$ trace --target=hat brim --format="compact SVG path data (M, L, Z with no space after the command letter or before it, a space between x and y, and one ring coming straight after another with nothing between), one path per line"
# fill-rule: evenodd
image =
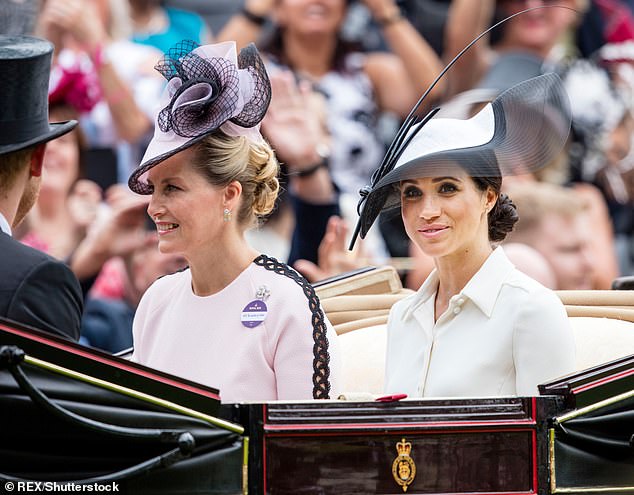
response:
M143 195L147 195L152 193L152 187L145 181L142 178L148 171L162 162L187 149L199 142L217 130L216 128L208 132L190 139L176 148L171 149L148 160L140 165L137 169L133 171L128 180L128 186L135 193Z
M49 131L38 136L22 142L0 145L0 155L22 150L32 146L35 146L50 141L63 135L69 132L75 128L77 124L76 119L67 121L55 123L49 123Z

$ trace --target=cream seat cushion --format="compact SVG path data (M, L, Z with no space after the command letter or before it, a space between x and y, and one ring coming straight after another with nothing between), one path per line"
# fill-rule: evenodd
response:
M345 394L352 392L361 392L379 395L383 393L387 335L386 330L386 324L382 324L358 329L341 334L337 339L341 357L343 378L340 389Z
M618 358L634 354L634 323L626 321L609 318L583 317L570 317L569 320L572 326L575 338L577 370L582 370L611 361Z
M324 310L331 320L339 336L338 341L342 358L343 374L341 387L342 393L382 395L384 381L387 317L393 303L413 292L403 288L395 270L390 267L383 267L376 270L339 279L316 288L321 299ZM634 354L634 291L606 291L556 291L566 308L575 337L576 353L576 369L580 371L622 357Z

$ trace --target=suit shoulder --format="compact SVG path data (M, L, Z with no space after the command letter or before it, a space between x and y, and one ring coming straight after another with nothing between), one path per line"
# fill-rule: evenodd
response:
M0 257L0 270L4 275L0 280L0 289L13 291L23 287L26 281L40 278L49 280L53 283L70 283L79 289L79 284L68 266L63 262L54 258L47 254L25 245L3 234L0 234L0 251L4 256Z
M10 260L12 266L26 266L38 263L38 262L47 260L56 261L53 257L43 252L26 245L11 237L5 234L0 234L0 249L6 254L5 263Z

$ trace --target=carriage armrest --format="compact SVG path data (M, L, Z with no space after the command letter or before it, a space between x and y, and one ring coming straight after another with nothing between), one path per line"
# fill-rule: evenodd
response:
M381 267L367 267L357 271L349 272L318 282L313 285L318 296L321 300L336 296L349 295L388 294L399 292L403 287L399 276L395 268L391 266L383 266Z

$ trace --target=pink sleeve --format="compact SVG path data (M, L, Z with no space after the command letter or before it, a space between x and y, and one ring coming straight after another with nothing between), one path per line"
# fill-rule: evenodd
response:
M313 399L314 354L313 350L315 343L313 335L312 316L307 300L301 291L298 298L288 302L285 307L288 311L284 318L280 321L281 327L274 355L274 367L277 385L277 392L278 400ZM330 398L334 398L336 379L339 366L339 356L337 351L335 331L329 321L324 316L327 327L328 351L329 357L331 389Z

